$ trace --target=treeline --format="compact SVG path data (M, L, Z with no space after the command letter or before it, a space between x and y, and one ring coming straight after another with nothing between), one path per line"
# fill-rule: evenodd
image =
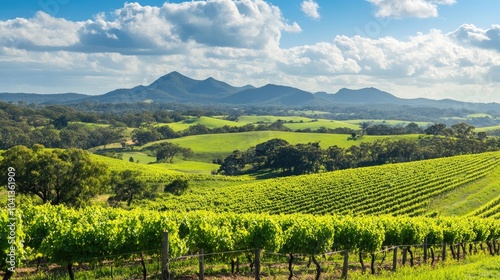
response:
M135 129L132 133L132 140L139 145L143 145L147 143L165 139L170 139L194 135L225 133L233 133L255 131L291 131L291 129L283 125L284 121L277 121L269 124L247 124L243 126L231 126L225 125L221 127L210 128L202 124L195 124L182 131L174 131L170 126L166 125L158 126L150 125Z
M142 198L154 195L156 191L154 185L146 183L141 177L141 173L137 171L124 170L119 172L109 172L108 166L92 158L89 153L80 149L46 149L41 145L35 145L30 148L23 146L15 146L3 152L0 161L0 167L4 170L11 168L15 171L16 193L38 197L41 203L49 203L55 205L62 204L77 207L86 206L98 194L111 193L111 201L127 201L128 206L136 198ZM7 182L7 174L0 174L2 181Z
M397 163L467 154L479 153L489 151L495 151L500 149L500 139L483 137L482 133L476 134L469 130L460 130L451 137L435 136L420 137L416 140L405 139L399 140L384 139L373 142L365 142L346 148L334 146L324 149L317 143L300 144L292 145L282 139L273 139L250 148L245 151L237 150L223 160L215 160L214 163L222 164L217 172L229 175L238 175L248 166L255 171L266 169L289 174L302 174L378 165L389 163ZM460 128L471 128L461 124Z

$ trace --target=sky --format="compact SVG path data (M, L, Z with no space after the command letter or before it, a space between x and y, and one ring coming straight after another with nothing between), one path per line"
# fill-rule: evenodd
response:
M413 98L452 99L473 102L500 102L500 0L215 0L174 1L146 0L134 2L86 0L26 0L26 1L0 1L0 92L60 93L71 92L90 94L103 94L111 90L149 84L169 72L176 71L195 79L215 78L236 86L248 85L261 86L270 83L296 87L306 91L335 93L342 88L376 87L402 98Z

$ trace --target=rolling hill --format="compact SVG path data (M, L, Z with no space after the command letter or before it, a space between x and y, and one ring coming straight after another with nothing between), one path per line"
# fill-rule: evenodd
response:
M464 188L479 193L483 191L490 194L482 198L476 209L484 205L492 204L485 210L476 213L481 216L491 208L498 207L500 199L496 199L500 194L497 188L493 193L489 192L497 185L494 181L500 169L499 151L481 154L460 156L413 162L343 170L317 174L284 177L257 181L235 186L227 186L216 188L193 188L186 194L176 197L169 197L150 205L156 209L171 210L183 209L196 210L208 210L218 212L289 214L298 213L322 215L327 214L350 214L354 215L383 214L416 216L434 212L441 213L439 208L429 208L430 203L455 192L462 193ZM474 208L468 208L462 215L469 211L474 216ZM464 198L457 198L456 203ZM486 179L490 183L484 183ZM499 208L494 210L500 212Z

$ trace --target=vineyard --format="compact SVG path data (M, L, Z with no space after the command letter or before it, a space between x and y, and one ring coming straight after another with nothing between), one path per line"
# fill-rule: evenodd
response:
M257 181L236 186L227 186L215 188L201 188L189 190L186 194L178 197L170 196L159 202L151 202L147 206L157 210L207 210L219 212L287 214L292 213L319 214L349 214L356 215L383 214L416 216L424 214L431 199L441 195L491 174L494 169L498 167L500 154L496 152L470 155L372 167L343 170L326 173L288 177ZM490 213L498 203L493 200Z
M465 254L467 247L464 243L470 243L467 255L478 249L471 243L479 243L486 253L493 254L498 253L498 245L496 241L500 236L500 225L496 220L470 217L466 218L417 218L384 216L360 217L330 215L326 216L316 216L300 214L287 215L245 214L202 212L179 213L142 210L127 210L103 208L94 206L79 210L70 209L60 206L24 206L17 220L17 234L20 240L17 244L18 260L23 263L42 259L66 267L71 275L73 264L112 262L119 262L125 253L139 253L142 259L149 254L158 254L162 243L163 232L169 232L169 258L173 259L181 256L198 252L211 253L231 251L260 249L268 253L309 256L320 270L320 262L315 257L327 253L341 250L355 252L372 254L390 246L401 246L410 253L410 262L413 263L412 251L425 242L427 248L442 248L442 242L451 245L459 244L463 246L450 246L452 256L458 258L460 249ZM1 211L1 236L8 235L4 231L9 223L6 211ZM1 260L6 258L6 244L2 243ZM435 250L431 250L433 259Z

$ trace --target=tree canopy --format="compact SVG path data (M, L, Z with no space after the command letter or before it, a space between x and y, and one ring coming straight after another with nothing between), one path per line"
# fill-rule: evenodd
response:
M105 166L92 160L88 152L78 149L46 149L41 145L34 145L31 149L24 146L16 146L9 149L4 152L0 161L0 169L5 170L9 167L13 167L16 171L16 189L19 193L35 195L41 199L43 203L59 204L63 204L75 206L86 204L89 199L100 193L104 192L106 183L108 178ZM6 174L2 173L1 180L6 181Z

